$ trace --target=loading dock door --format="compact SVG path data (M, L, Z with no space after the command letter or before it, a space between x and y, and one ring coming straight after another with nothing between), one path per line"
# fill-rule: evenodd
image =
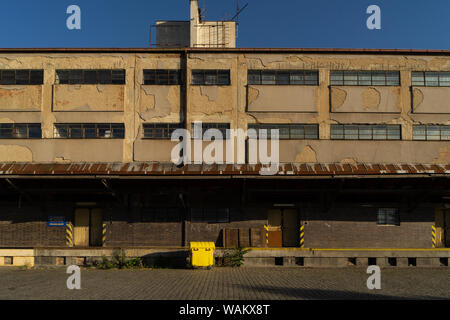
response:
M75 210L74 225L74 245L87 247L88 246L102 246L102 213L101 209L78 208Z
M95 208L97 209L91 209L90 216L90 246L102 246L102 224L103 220L102 213L101 209Z
M299 247L299 227L300 223L299 218L298 211L294 209L272 209L268 211L268 241L269 239L268 247Z
M80 208L75 210L74 225L74 246L89 246L89 223L90 209L84 208Z
M299 221L298 214L297 210L293 209L284 209L282 216L282 229L283 243L283 247L295 247L299 246Z
M444 230L445 236L445 245L446 247L450 247L450 210L445 210L444 213L445 231Z

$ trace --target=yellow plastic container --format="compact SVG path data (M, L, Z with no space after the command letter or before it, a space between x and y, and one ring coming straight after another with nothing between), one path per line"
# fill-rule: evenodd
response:
M192 267L212 267L214 264L214 256L215 246L214 242L190 242L191 262Z

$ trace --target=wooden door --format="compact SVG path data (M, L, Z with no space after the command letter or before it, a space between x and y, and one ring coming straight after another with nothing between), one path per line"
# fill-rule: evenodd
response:
M282 210L280 209L273 209L268 211L268 246L271 247L282 247Z
M297 210L293 209L283 209L282 220L282 235L283 247L295 247L299 246L299 219Z
M89 234L90 214L90 210L87 208L78 208L75 210L74 225L74 246L89 246Z

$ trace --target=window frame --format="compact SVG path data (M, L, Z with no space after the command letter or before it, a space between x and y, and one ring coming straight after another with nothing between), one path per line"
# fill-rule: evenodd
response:
M0 123L0 139L42 139L42 124L40 123ZM32 127L38 127L39 136L34 137L30 135L30 130L31 132ZM21 136L18 129L22 127L22 128L25 127L26 132L25 136ZM9 130L11 131L11 136L3 135L4 132L8 132Z
M401 125L393 124L331 124L330 129L330 140L347 140L368 141L398 141L402 140L402 130ZM377 139L375 138L377 135L380 136L379 134L375 134L375 129L381 129L375 127L385 127L385 138L381 138ZM369 126L371 133L370 138L364 139L366 138L361 138L362 134L360 132L363 127L366 131L368 128ZM399 133L398 138L389 138L389 132L398 131ZM333 133L333 129L339 128L338 127L342 128L341 138L336 137L339 133ZM348 130L356 130L355 134L349 134L351 133L346 134L346 129L349 127L356 127ZM346 138L346 136L354 136L356 134L357 138ZM389 130L389 128L393 128L396 127L400 130Z
M279 140L319 140L320 137L319 126L318 124L305 124L301 123L295 124L267 124L249 124L247 130L247 136L249 129L253 129L257 131L257 137L248 137L254 139L256 138L261 139L260 132L259 130L267 129L267 139L271 139L271 129L287 129L289 137L284 137L284 135L279 134ZM296 129L300 129L300 127L303 127L303 137L293 136L292 130ZM307 128L314 128L315 134L315 138L308 137L307 132Z
M192 122L191 125L191 135L192 139L197 140L208 141L210 140L204 140L204 136L206 131L209 129L216 129L220 131L221 131L223 140L228 140L230 137L229 131L231 128L231 124L229 123L204 123L202 122L202 138L195 136L194 131L194 123L196 122Z
M144 69L143 72L143 85L182 85L182 76L181 69ZM158 76L165 73L167 73L167 83L164 83L164 81L160 81L160 77ZM146 79L147 76L153 76L153 81L149 82L150 80ZM174 79L176 79L176 81L170 81ZM175 75L175 78L170 77Z
M191 71L191 85L194 86L230 86L231 84L231 74L230 69L196 69ZM226 74L227 79L227 83L219 83L220 76L220 72ZM209 73L209 77L210 76L215 74L216 78L215 83L207 83L207 76ZM194 75L196 74L201 75L202 77L202 82L197 84L194 80Z
M99 139L125 139L125 127L124 123L54 123L54 139L84 139L88 140ZM92 129L93 126L95 131L95 136L87 136L86 129ZM100 130L110 131L110 136L100 136ZM80 130L80 136L72 136L72 130ZM66 136L61 136L60 130L65 129L66 132ZM116 135L114 133L116 131L123 133Z
M450 87L450 71L412 71L411 74L411 86L414 87ZM427 75L429 75L430 74L436 74L437 76L437 85L428 85L427 82ZM418 82L414 80L415 75L417 78L418 74L422 74L421 75L422 80L420 82L423 84L418 84ZM449 79L448 81L442 81L441 76L442 75L447 75ZM446 85L441 85L441 81L446 83Z
M400 71L382 70L330 70L330 86L401 86L401 76ZM394 74L394 73L398 75L398 82L395 82L395 84L388 84L389 74ZM381 75L382 73L384 76L384 84L376 83L376 80L374 80L374 75ZM347 80L348 82L354 81L357 83L346 83L346 77L345 79L346 74L355 74L355 80ZM364 75L367 77L370 72L370 83L361 83L369 81L368 79L364 80L360 80L361 76ZM340 83L335 83L340 80L333 79L333 77L337 77L339 72L341 74L341 78Z
M126 85L126 69L56 69L55 72L55 84L66 85ZM91 80L87 81L86 78L86 73L91 75L94 71L96 74L96 80L94 81ZM103 76L107 73L109 73L109 80L107 81L101 80L102 74ZM114 80L115 76L117 77L119 75L119 79ZM60 80L64 77L67 79ZM66 76L62 77L64 73Z
M377 217L377 226L400 226L401 222L400 213L400 208L396 207L382 207L378 208L377 209L376 213ZM384 215L384 217L379 218L381 217L379 216ZM388 212L390 211L395 211L393 212ZM394 217L392 218L393 213Z
M319 70L307 70L301 69L297 70L293 69L286 69L288 70L279 69L269 70L265 69L249 69L247 73L247 85L270 85L283 86L287 85L290 86L294 85L311 86L319 86ZM273 74L274 78L274 83L264 83L263 78L263 74ZM301 83L292 83L292 77L297 74L302 74L303 79ZM277 74L287 74L288 76L287 81L283 83L278 81ZM311 75L314 74L315 78L314 83L307 83L306 77ZM250 80L252 75L256 75L259 74L259 81L255 82Z
M413 141L450 141L450 134L448 135L443 135L443 131L444 133L446 131L450 133L450 125L438 124L422 124L420 125L413 125ZM429 127L435 127L439 128L439 139L431 139L428 137L432 136L436 136L434 135L428 135ZM424 139L418 139L416 133L416 129L421 127L425 128L424 129L424 136L423 134ZM448 139L443 139L443 136L448 137ZM443 130L443 128L445 128L448 130Z
M178 129L184 129L184 127L182 123L143 123L143 134L142 139L149 140L171 140L172 132ZM153 133L156 130L163 130L161 135L160 137L156 136L146 136L147 129L148 130L152 130Z
M0 69L0 85L43 85L44 83L44 69ZM18 73L28 73L27 80L18 82ZM11 78L9 82L4 82L3 79L3 75L7 73L14 73L13 77ZM34 83L32 79L37 76L38 80Z

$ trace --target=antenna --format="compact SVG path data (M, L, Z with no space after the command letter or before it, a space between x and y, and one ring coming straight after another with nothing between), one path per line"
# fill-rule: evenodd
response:
M246 3L241 9L239 6L239 0L235 1L237 2L237 10L235 16L230 20L234 20L236 19L237 24L238 22L238 18L240 14L248 5L248 3Z
M200 9L201 20L206 20L206 0L203 0L203 8Z

